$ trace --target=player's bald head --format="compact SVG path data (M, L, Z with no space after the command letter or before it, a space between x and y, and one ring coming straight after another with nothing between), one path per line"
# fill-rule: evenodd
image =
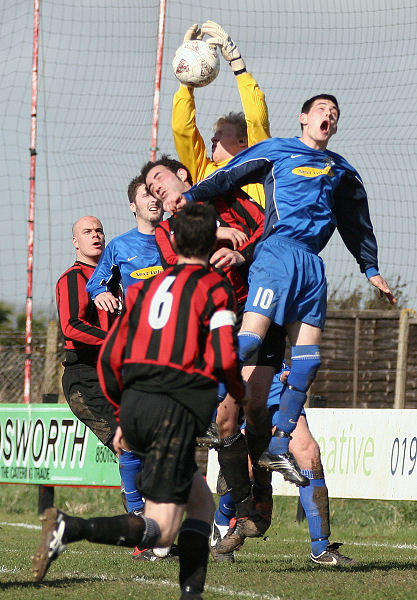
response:
M75 248L77 260L87 264L96 265L105 247L105 238L102 224L98 218L93 216L83 216L74 223L72 230L72 243Z
M84 216L79 219L73 224L72 229L72 235L76 237L83 229L88 228L92 228L96 229L98 227L103 229L102 224L98 218L93 216Z

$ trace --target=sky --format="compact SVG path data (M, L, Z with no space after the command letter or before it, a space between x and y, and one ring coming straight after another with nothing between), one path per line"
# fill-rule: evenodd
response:
M204 2L167 0L158 133L158 153L175 154L170 125L171 103L177 84L171 68L173 55L189 25L210 19L220 23L237 43L248 67L267 96L272 136L289 137L299 134L298 114L305 99L323 91L337 95L341 109L340 127L329 148L344 155L360 172L368 192L370 211L378 242L381 273L393 286L398 277L405 286L408 307L417 309L416 178L416 126L414 116L417 91L417 1L338 0L330 4L323 0L260 0L256 2L211 0L209 9ZM127 185L150 157L159 2L155 0L82 0L41 0L39 48L33 302L35 310L53 314L55 280L74 260L70 225L82 215L92 214L102 219L108 240L135 225L127 203ZM32 66L32 3L25 0L3 0L0 7L0 91L1 207L0 300L18 308L24 307L27 284L27 244L29 189L31 72ZM239 95L228 65L222 60L220 75L212 84L195 92L198 127L210 148L211 126L218 115L241 109ZM322 256L326 263L329 289L348 295L355 287L368 285L336 233Z

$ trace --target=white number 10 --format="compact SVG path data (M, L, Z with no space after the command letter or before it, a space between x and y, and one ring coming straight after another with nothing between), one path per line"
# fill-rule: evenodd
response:
M256 294L255 298L253 302L253 306L259 306L263 309L268 309L272 302L274 294L273 295L273 290L267 288L259 287Z

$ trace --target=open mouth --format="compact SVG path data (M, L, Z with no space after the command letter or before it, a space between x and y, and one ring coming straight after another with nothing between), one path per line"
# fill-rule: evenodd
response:
M321 124L320 126L320 130L325 133L326 133L329 131L330 127L330 123L328 120L324 120Z

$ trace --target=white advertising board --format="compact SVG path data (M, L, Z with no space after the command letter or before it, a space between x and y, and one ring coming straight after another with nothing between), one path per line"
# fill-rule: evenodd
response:
M320 446L323 466L330 497L393 500L417 500L417 410L307 408L306 412L310 430ZM285 482L280 474L273 473L273 490L275 495L298 495L297 487ZM216 489L218 466L216 451L210 450L209 455L207 480L212 491Z

